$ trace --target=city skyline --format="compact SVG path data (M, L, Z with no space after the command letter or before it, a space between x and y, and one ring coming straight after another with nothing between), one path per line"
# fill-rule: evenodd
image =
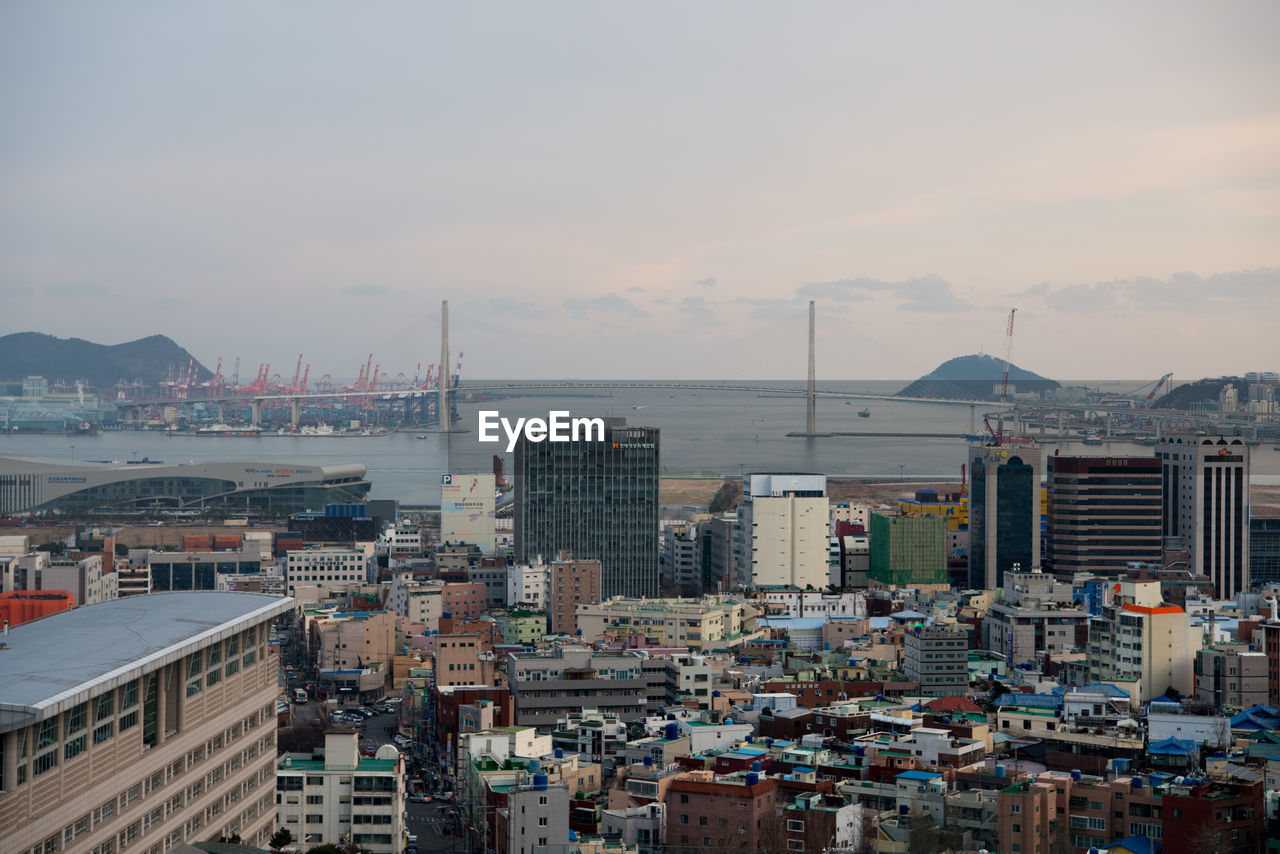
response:
M169 10L124 2L86 10L13 3L0 10L0 102L12 122L0 150L0 298L6 310L0 334L30 330L110 344L165 333L211 367L218 357L291 366L300 350L335 375L372 353L399 371L435 361L439 299L452 301L455 350L466 351L468 376L513 378L706 376L730 379L801 379L806 301L818 300L818 379L910 379L959 354L1000 353L1008 308L1019 307L1013 362L1054 379L1194 378L1272 369L1267 323L1280 313L1280 62L1268 42L1280 21L1275 4L1079 6L1070 9L813 6L805 17L766 6L595 8L553 4L492 10L389 6L381 17L322 3L297 16L288 5L254 7L251 19L223 6L188 4Z

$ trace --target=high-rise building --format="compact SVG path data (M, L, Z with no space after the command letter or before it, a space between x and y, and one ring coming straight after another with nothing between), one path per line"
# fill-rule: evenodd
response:
M786 586L821 589L829 584L829 514L825 474L750 474L744 478L742 502L738 505L737 535L738 583L746 587Z
M986 445L971 447L969 455L971 479L969 542L969 584L975 588L994 589L1003 587L1005 571L1028 571L1040 567L1040 485L1042 465L1039 447Z
M603 595L656 596L659 588L658 547L659 429L627 426L624 419L605 419L605 441L532 442L522 435L515 448L516 501L514 510L515 546L518 559L526 563L538 555L553 555L568 549L576 558L601 561Z
M1159 563L1162 558L1161 502L1161 461L1155 457L1116 457L1050 456L1048 464L1049 532L1046 568L1058 573L1072 573L1080 571L1109 576L1119 576L1132 562Z
M6 710L0 721L0 845L6 851L170 851L184 842L238 835L247 844L262 847L272 833L275 816L276 699L279 661L268 640L271 620L293 608L291 599L247 593L190 592L145 595L96 603L46 617L11 629L0 657L0 695Z
M1190 555L1191 570L1212 582L1217 598L1231 598L1250 587L1249 474L1249 448L1242 437L1230 436L1177 434L1162 437L1157 446L1157 455L1162 463L1163 504L1164 510L1162 532L1165 538L1176 538Z
M873 513L871 517L869 576L872 582L884 586L908 587L923 585L949 586L947 571L947 521L940 515L889 516Z

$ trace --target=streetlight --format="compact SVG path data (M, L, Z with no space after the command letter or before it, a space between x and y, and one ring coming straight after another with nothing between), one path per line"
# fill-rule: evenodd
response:
M71 446L70 444L71 456L72 460L76 459L75 458L75 446L73 443Z
M897 464L900 471L900 478L901 480L904 476L905 464Z

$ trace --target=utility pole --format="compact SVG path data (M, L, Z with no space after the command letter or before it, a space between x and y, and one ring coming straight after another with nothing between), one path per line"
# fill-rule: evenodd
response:
M810 434L816 433L815 367L815 301L810 299L809 304L808 366L807 395L807 409L806 432Z
M448 300L442 300L441 352L437 394L438 428L441 432L448 432L451 428L451 412L449 404L449 343Z

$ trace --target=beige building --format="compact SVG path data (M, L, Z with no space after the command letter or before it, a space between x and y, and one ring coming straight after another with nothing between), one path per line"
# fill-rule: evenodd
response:
M1101 617L1091 625L1088 662L1092 681L1140 680L1142 702L1162 695L1170 686L1186 696L1195 692L1194 662L1204 642L1200 630L1192 628L1189 615L1180 607L1162 603L1159 581L1117 581L1108 587L1108 601L1102 609Z
M368 580L368 558L362 549L327 548L314 548L288 552L286 560L286 579L289 595L294 596L295 588L313 585L323 589L336 585L363 584Z
M624 637L629 634L640 634L655 640L659 646L684 646L692 650L709 651L735 648L759 633L756 606L732 597L704 597L700 599L635 599L615 597L596 605L581 605L578 609L578 623L584 642L589 642L607 633Z
M1245 709L1268 702L1268 659L1265 652L1251 651L1246 644L1224 644L1214 648L1201 649L1197 655L1195 667L1195 697L1219 709Z
M267 642L271 620L292 608L291 600L244 593L188 592L137 596L77 608L12 628L0 657L0 756L0 845L6 852L69 851L108 854L122 850L161 854L183 843L239 834L244 843L263 847L274 829L277 659Z
M602 578L601 562L597 560L582 560L562 559L550 563L548 612L550 619L550 631L554 634L576 635L579 628L577 610L580 605L592 605L601 602Z
M101 555L93 555L77 561L54 558L49 565L34 572L35 587L28 587L34 590L66 590L74 596L77 607L118 598L117 575L113 572L103 572L103 563Z
M743 499L738 508L738 523L735 540L738 557L738 583L747 587L786 586L821 590L829 584L829 506L824 475L802 474L752 474L745 477Z

